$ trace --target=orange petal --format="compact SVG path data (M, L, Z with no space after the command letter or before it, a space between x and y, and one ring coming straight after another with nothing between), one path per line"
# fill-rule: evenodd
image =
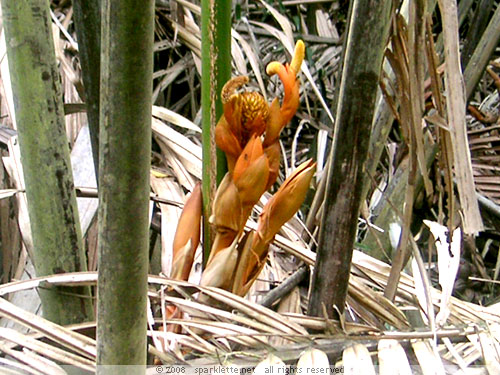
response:
M264 154L260 137L253 135L238 159L235 166L233 174L233 180L238 190L245 215L247 210L249 215L252 208L257 202L265 191L267 186L269 171L268 157Z
M173 258L172 277L181 280L187 280L191 269L196 249L200 241L200 227L202 204L201 186L198 182L190 195L185 204L179 220L173 243Z
M207 262L207 266L209 265L216 254L220 251L230 246L238 235L239 232L227 229L228 228L217 228L215 238L211 249L209 258Z
M234 94L228 102L223 105L224 117L227 121L229 130L232 132L241 145L242 143L242 137L243 131L242 124L243 120L242 115L242 108L243 104L242 102L242 98L240 94Z
M299 105L299 83L296 79L296 74L287 63L284 65L277 62L273 62L268 65L267 72L271 74L278 74L278 75L284 86L284 97L280 112L281 116L281 127L284 127L290 120L294 116Z
M227 154L237 158L241 154L242 150L239 141L230 128L229 124L223 115L215 128L215 140L218 147Z
M234 168L233 175L233 182L239 179L241 175L249 166L252 163L263 154L262 143L259 136L253 135L248 142L238 158Z
M264 265L268 252L269 245L262 242L256 232L250 232L240 241L239 248L241 254L234 274L234 278L232 292L237 295L244 296L258 276Z
M230 174L228 172L221 182L217 190L213 205L213 220L210 221L218 227L227 228L234 231L239 232L242 220L242 212L241 203L237 188L233 182Z
M264 149L264 151L268 159L269 165L269 174L266 189L267 190L275 183L279 173L280 162L281 152L280 145L278 141L276 141Z
M236 164L237 157L236 157L232 155L226 154L226 158L228 170L231 174L233 172L235 164Z
M259 219L257 232L262 239L264 243L269 243L284 224L297 212L301 205L309 188L310 183L315 171L316 164L310 160L300 165L285 181L276 193L272 196L264 207L261 215Z
M300 103L299 94L299 81L295 80L295 76L294 79L289 82L290 87L285 84L285 94L281 108L282 124L282 128L292 119L296 112L298 108Z
M284 86L285 94L289 93L295 81L296 75L294 71L290 69L288 63L284 64L280 63L276 61L272 61L274 62L269 63L266 69L267 74L271 76L277 74L282 82Z
M228 290L231 288L233 279L233 274L238 257L238 252L236 248L237 239L230 246L218 252L211 260L204 271L200 283L203 286L207 286L220 288Z
M296 45L291 64L282 64L275 61L268 64L266 70L269 75L279 74L278 75L284 86L284 97L280 112L281 116L281 128L285 126L291 119L294 116L299 105L299 83L296 79L296 76L300 70L300 67L303 61L305 53L305 45L300 39L296 44Z
M267 124L264 142L263 141L263 146L266 147L277 141L280 135L283 125L282 127L283 120L282 122L281 110L278 98L275 98L272 102L269 108L269 115L267 120Z
M235 182L235 184L238 189L242 206L250 206L250 209L257 203L261 196L266 190L269 173L269 165L267 155L262 154L258 159L251 163L248 167Z

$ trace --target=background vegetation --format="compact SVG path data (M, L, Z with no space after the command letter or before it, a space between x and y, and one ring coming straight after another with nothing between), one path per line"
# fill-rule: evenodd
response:
M332 364L340 360L366 374L376 365L404 368L418 364L422 372L483 365L490 374L498 373L498 295L500 218L498 107L500 84L497 56L500 10L492 0L378 2L379 9L364 1L279 1L233 2L231 12L224 10L221 34L226 63L206 58L207 37L212 36L206 18L211 2L156 1L154 8L154 44L147 49L132 48L132 64L127 66L123 56L142 34L128 29L115 52L97 59L107 47L95 34L112 29L87 2L51 1L39 43L47 48L54 83L35 95L26 116L19 109L23 94L16 82L23 77L29 86L43 77L34 61L18 72L12 62L15 43L0 44L1 61L1 114L0 141L3 145L0 226L3 282L0 286L1 362L36 373L57 373L62 362L93 371L104 348L95 342L96 325L90 318L76 326L64 327L43 306L44 318L39 316L38 293L66 288L73 294L77 285L95 297L98 257L101 275L116 268L119 280L109 281L105 302L114 301L109 311L109 330L122 330L133 318L113 324L114 310L140 306L145 316L137 317L141 331L147 325L149 363L217 363L222 354L233 362L257 363L274 347L279 358L294 364L304 348L314 345L327 353ZM273 193L299 164L312 157L317 163L317 171L304 206L277 234L262 272L245 299L223 290L200 287L203 252L198 250L188 282L169 279L175 230L183 203L203 174L217 174L202 149L202 138L221 114L208 108L229 74L250 76L246 89L259 91L268 101L283 94L280 81L264 74L269 61L289 61L296 39L306 42L306 61L301 68L300 110L281 135L282 165ZM35 132L30 142L22 137L43 121L22 128L42 111L34 104L50 97L57 103L59 118L47 121L65 128L69 146L78 206L83 241L87 262L78 269L40 271L35 226L53 219L50 209L40 210L41 218L31 213L41 199L29 197L31 186L51 186L44 179L54 175L48 149L39 151L38 161L50 170L29 166L24 144L42 145L45 138L59 151L66 147L48 127ZM117 249L120 239L134 238L136 252L110 252L119 258L105 257L96 244L98 236L102 246ZM2 0L6 41L21 37L21 31L13 32L12 1ZM124 19L148 12L145 3L122 2ZM122 201L115 220L105 224L105 201L114 202ZM251 215L246 229L255 229L258 216L271 194L266 193ZM101 221L96 220L98 190L94 172L100 164ZM207 85L207 69L225 71L217 85ZM67 230L69 225L53 223L45 231L57 238L56 229ZM105 71L128 85L115 87L101 72ZM149 287L146 299L145 263L149 249ZM147 194L150 188L150 222L146 224ZM117 116L110 126L101 127L114 112ZM41 196L62 196L50 188ZM117 340L128 340L126 331L120 331ZM97 364L113 364L121 360L99 360ZM137 304L125 295L129 292L138 296ZM146 21L142 32L153 33ZM138 269L125 268L133 259ZM144 336L134 343L144 347ZM124 133L105 133L120 128ZM62 251L69 246L53 245Z

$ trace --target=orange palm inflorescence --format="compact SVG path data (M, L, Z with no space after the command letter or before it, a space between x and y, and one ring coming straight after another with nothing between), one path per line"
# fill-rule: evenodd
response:
M257 230L243 235L246 222L253 208L263 194L277 179L280 163L280 152L279 137L282 130L295 114L299 105L299 82L297 78L305 53L305 47L303 41L297 41L291 64L285 63L273 62L268 65L266 70L269 75L277 74L284 87L284 95L281 105L277 97L269 105L260 93L254 92L239 92L249 79L243 76L236 77L227 82L222 91L222 99L224 112L215 129L215 138L217 146L227 155L228 172L219 185L213 204L212 215L209 221L214 226L216 235L207 264L202 276L201 284L225 289L240 295L246 294L265 264L269 246L277 232L299 209L304 199L315 171L315 164L310 160L299 166L265 205L259 218ZM173 275L187 277L184 264L176 264L183 272L173 270ZM184 254L188 260L193 258Z

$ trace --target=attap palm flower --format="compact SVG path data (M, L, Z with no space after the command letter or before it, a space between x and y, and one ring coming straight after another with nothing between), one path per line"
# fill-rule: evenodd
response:
M248 77L240 76L233 78L226 83L222 90L222 99L224 112L215 129L215 139L218 147L225 152L228 163L228 169L231 173L237 160L245 146L253 135L259 136L265 133L263 144L265 149L278 142L280 132L295 114L299 104L299 82L296 77L299 71L305 55L305 45L300 39L296 45L292 62L284 64L274 61L269 64L266 70L269 75L277 74L284 85L284 97L281 107L277 97L269 106L262 95L256 92L237 92L240 88L248 82ZM277 174L273 179L267 186L274 184ZM271 153L276 158L276 152Z
M276 97L269 106L260 93L243 91L242 87L248 82L248 78L243 76L233 78L225 84L222 91L223 113L215 129L215 140L218 147L226 154L228 165L228 172L219 185L213 204L212 216L209 221L215 228L216 235L207 264L202 276L201 285L223 288L244 296L264 266L270 244L281 227L296 213L303 201L315 170L315 163L309 161L303 164L288 178L265 206L259 218L257 231L243 235L245 224L254 206L263 194L276 180L279 171L281 151L279 141L279 136L283 128L293 117L299 105L299 82L297 76L304 57L305 49L303 41L298 41L291 63L272 62L267 67L267 73L271 75L277 74L284 87L284 94L282 102ZM186 275L185 263L173 261L179 269L174 275ZM180 221L179 225L190 225Z
M233 282L230 289L240 294L248 289L266 256L269 243L282 225L297 211L305 196L302 185L308 187L314 168L309 164L298 169L297 173L287 180L277 194L278 208L281 212L268 208L273 214L265 213L273 219L255 234L247 236L235 247L243 232L245 224L254 206L266 190L275 182L279 172L280 158L279 136L284 126L291 120L299 105L299 82L296 77L304 58L305 48L302 41L298 41L291 64L270 63L266 69L269 75L277 74L284 85L284 97L281 105L277 98L269 105L258 92L238 92L249 80L243 76L233 78L224 85L221 95L225 112L215 128L215 139L218 147L224 151L227 158L229 171L219 186L213 205L211 223L215 225L216 234L207 266L211 276L203 281L221 279L214 276L212 270L223 269L221 261L226 262L227 255L231 254L232 260L237 249L239 255L236 269L237 281ZM295 194L286 199L282 194ZM284 222L282 217L288 217Z
M270 63L266 69L270 75L277 73L284 86L285 93L281 107L277 97L269 106L261 94L255 92L239 91L248 81L248 77L238 76L228 81L224 86L221 94L224 112L215 129L215 139L218 147L225 152L228 164L229 175L224 178L216 194L214 201L211 222L215 225L216 235L212 248L209 262L217 252L228 247L241 232L252 209L264 192L276 181L279 172L280 158L279 133L295 114L299 104L299 82L296 77L304 58L304 43L298 40L291 64Z

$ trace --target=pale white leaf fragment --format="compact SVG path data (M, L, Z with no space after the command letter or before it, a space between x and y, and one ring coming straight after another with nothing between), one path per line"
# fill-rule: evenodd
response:
M445 373L444 367L441 358L437 354L431 347L428 341L418 340L411 343L415 354L420 365L422 373L425 375L444 375Z
M258 375L273 374L287 374L287 368L283 361L278 357L274 354L270 353L267 357L256 366L252 374Z
M397 340L387 339L379 340L378 349L379 373L383 375L411 375L412 371L404 349Z
M458 271L460 260L461 232L460 228L456 228L453 233L451 244L448 241L448 229L444 226L435 222L424 220L424 222L430 229L435 239L435 244L438 256L438 261L439 283L442 287L442 291L440 299L440 310L436 318L436 322L438 326L443 326L450 315L450 301Z
M297 369L301 369L300 373L322 373L327 374L330 366L328 358L326 354L322 351L318 349L314 348L309 348L302 353L297 363Z

